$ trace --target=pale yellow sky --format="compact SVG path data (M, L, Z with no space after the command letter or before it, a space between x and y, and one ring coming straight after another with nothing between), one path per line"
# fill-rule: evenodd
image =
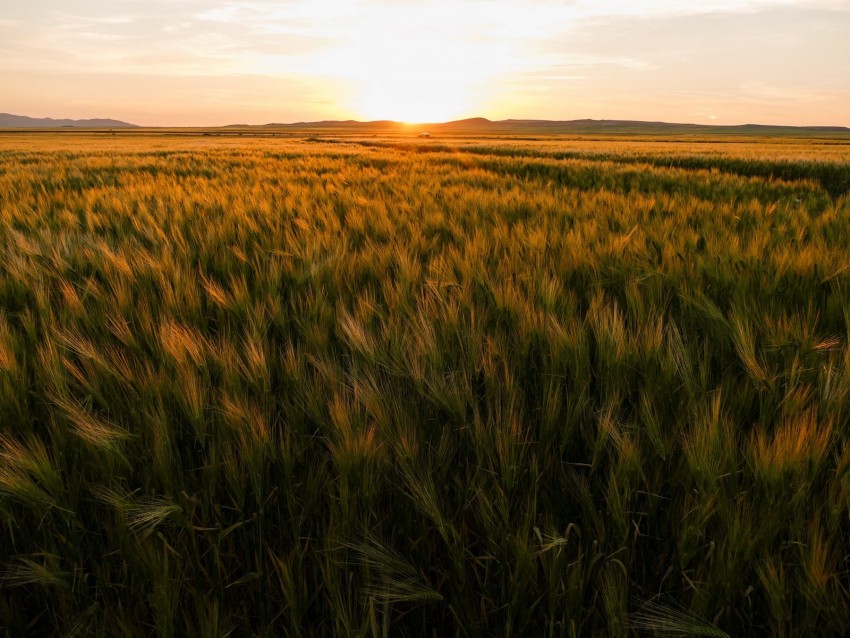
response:
M850 0L715 0L711 2L646 0L563 1L389 0L74 0L0 0L0 111L37 117L111 117L145 125L213 125L333 119L440 121L465 117L567 119L630 119L727 124L748 123L850 126Z

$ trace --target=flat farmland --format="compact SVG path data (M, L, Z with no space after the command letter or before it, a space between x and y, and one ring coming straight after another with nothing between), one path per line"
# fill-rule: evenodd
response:
M850 141L845 138L462 136L345 135L329 132L282 136L127 133L0 133L0 626L7 635L186 636L468 636L843 635L850 622Z

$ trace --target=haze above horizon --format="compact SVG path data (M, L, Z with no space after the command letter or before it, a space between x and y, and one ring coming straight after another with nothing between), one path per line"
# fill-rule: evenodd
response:
M584 118L688 122L710 124L850 125L850 0L718 0L707 5L689 0L673 4L661 0L549 1L415 0L403 3L375 0L212 1L208 0L78 0L71 9L61 0L38 0L0 7L0 83L4 88L0 110L37 117L114 118L149 126L192 126L344 119L436 122L472 117L568 120Z

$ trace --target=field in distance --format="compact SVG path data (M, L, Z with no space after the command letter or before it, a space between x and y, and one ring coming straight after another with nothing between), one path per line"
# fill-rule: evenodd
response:
M850 624L850 254L850 142L840 137L626 136L614 138L444 135L430 140L406 133L317 131L286 137L219 136L133 129L129 132L0 133L0 583L0 624L11 635L542 635L842 635Z

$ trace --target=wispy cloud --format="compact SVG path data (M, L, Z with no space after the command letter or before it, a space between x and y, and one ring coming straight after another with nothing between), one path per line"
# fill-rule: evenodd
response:
M333 105L341 116L374 113L382 101L390 102L402 93L411 104L440 90L453 110L473 114L603 116L619 105L641 114L671 99L684 111L696 112L696 103L735 96L738 104L754 104L760 88L763 102L797 108L790 96L817 95L825 117L836 117L835 103L850 89L850 4L845 0L692 0L530 0L521 3L505 0L181 0L81 0L71 5L61 0L44 0L40 3L16 3L0 8L0 83L43 77L71 74L94 94L102 94L115 78L133 76L153 94L170 78L203 88L203 95L234 96L219 85L244 86L237 78L262 77L276 92L284 85L293 87L293 94Z

